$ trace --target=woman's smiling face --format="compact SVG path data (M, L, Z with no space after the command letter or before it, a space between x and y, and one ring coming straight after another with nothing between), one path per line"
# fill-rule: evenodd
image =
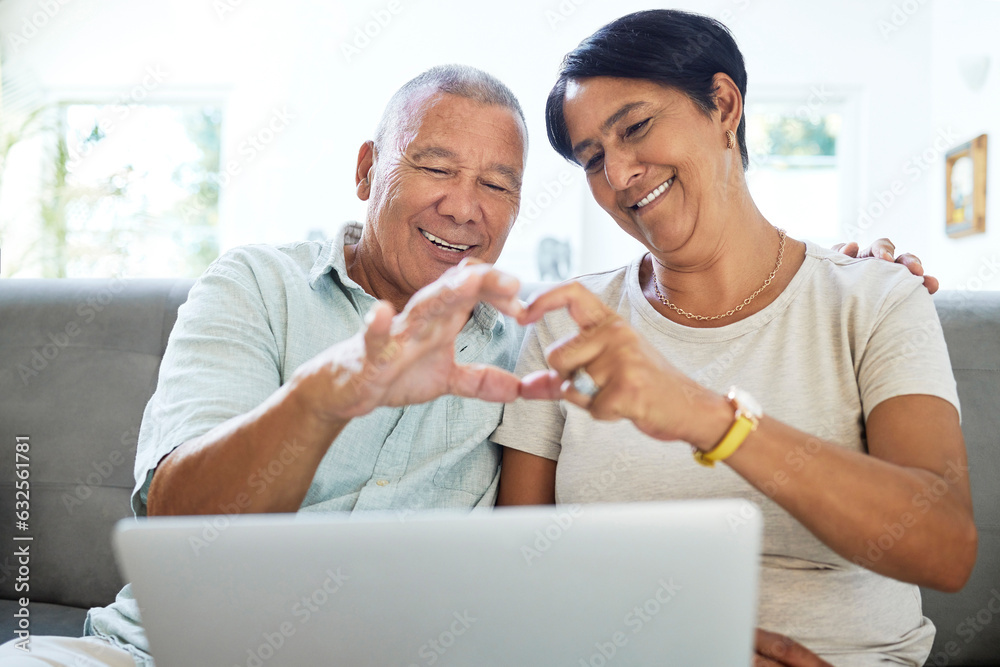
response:
M563 107L564 117L576 160L585 169L589 186L594 198L624 230L654 252L670 252L683 246L691 236L699 217L709 212L724 195L731 167L732 152L726 150L725 130L720 124L718 111L708 115L684 93L648 80L605 77L594 77L568 81Z

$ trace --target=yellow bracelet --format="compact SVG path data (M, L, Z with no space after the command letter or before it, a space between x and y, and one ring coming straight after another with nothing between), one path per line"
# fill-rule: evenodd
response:
M705 453L696 449L694 453L694 459L700 464L707 467L714 467L715 461L722 461L728 458L739 449L751 433L757 429L759 422L758 415L747 409L737 399L736 394L738 390L734 387L730 391L728 397L730 402L735 404L735 417L732 425L717 445Z

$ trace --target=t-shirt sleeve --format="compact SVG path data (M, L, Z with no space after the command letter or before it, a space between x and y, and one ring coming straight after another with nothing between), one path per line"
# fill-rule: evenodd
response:
M281 379L279 350L262 295L243 250L237 249L217 260L193 286L185 303L179 308L177 321L171 332L160 368L156 389L145 409L138 438L135 471L136 486L132 495L132 507L137 516L145 516L147 496L153 473L161 460L178 446L207 432L225 421L254 409L280 387Z
M922 394L940 397L960 409L956 385L941 325L932 298L917 280L905 280L890 291L878 312L871 333L859 362L858 380L865 420L879 403L896 396Z
M553 460L559 459L565 417L565 413L560 401L532 400L519 399L505 406L501 423L489 439L501 445ZM545 320L528 327L515 368L515 375L522 377L535 371L549 369L543 350L553 340Z

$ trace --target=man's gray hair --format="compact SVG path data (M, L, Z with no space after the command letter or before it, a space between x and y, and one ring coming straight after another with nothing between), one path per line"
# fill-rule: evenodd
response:
M454 95L473 100L482 104L499 106L516 113L524 129L526 143L527 139L525 116L518 100L511 90L497 78L484 71L470 66L453 64L433 67L410 80L395 92L386 107L376 129L374 141L377 150L381 148L386 138L394 131L405 123L408 104L415 94L425 89Z

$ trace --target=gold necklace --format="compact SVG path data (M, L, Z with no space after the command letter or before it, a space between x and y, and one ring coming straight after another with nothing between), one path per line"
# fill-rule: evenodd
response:
M779 249L775 266L760 288L734 308L722 314L716 315L712 317L693 314L680 308L665 298L660 291L657 277L655 271L655 266L653 267L654 281L654 290L659 302L687 318L702 321L711 321L731 316L740 311L749 304L771 283L782 263L786 235L784 230L779 228L777 231L779 235Z

